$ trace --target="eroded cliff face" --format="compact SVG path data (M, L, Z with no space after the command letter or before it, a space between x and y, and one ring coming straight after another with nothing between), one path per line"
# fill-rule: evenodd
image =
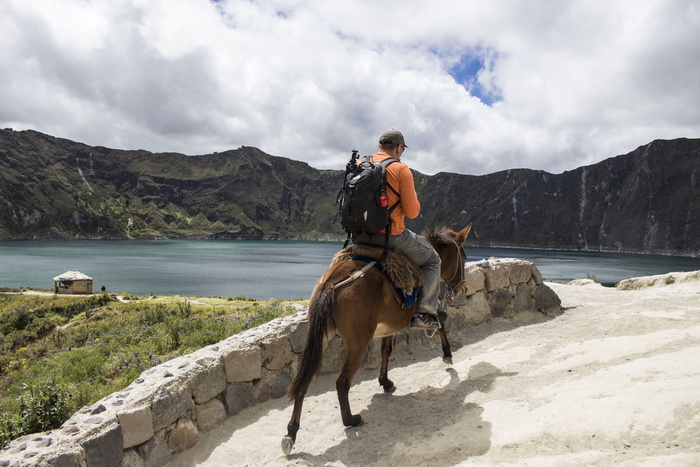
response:
M149 238L174 237L243 238L339 238L344 236L337 221L335 199L342 180L342 171L319 171L302 162L271 156L255 148L245 147L217 154L190 157L179 154L155 154L144 151L124 151L90 146L30 131L0 130L0 238ZM481 176L442 173L431 176L414 173L423 209L420 217L406 224L415 231L438 224L460 227L474 222L472 245L509 246L700 255L700 139L678 139L669 141L657 140L626 154L560 174L519 168Z
M657 140L626 155L615 157L593 165L555 175L543 171L513 170L477 177L440 174L433 177L421 177L420 192L424 201L424 211L431 213L424 222L428 224L437 221L437 212L447 213L443 222L458 225L468 220L473 222L478 244L551 248L679 254L696 256L700 254L700 202L699 189L700 163L700 139L678 139L670 141Z
M31 131L1 130L0 138L0 238L152 238L175 237L256 238L270 237L315 238L325 235L336 227L334 197L330 195L342 180L342 173L330 174L316 170L303 163L270 156L255 148L245 147L223 153L193 157L177 154L155 154L144 151L125 151L89 146Z
M618 157L594 166L579 169L575 172L581 182L579 216L579 228L584 244L608 249L690 253L697 255L700 250L699 240L700 236L700 199L698 191L698 179L700 164L700 152L696 140L676 140L672 141L655 141L625 156Z

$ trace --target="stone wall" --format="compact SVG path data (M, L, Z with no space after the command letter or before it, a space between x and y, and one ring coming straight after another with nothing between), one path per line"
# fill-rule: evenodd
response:
M273 398L283 397L305 344L307 321L306 310L292 316L281 318L145 371L128 387L78 411L60 429L26 436L14 441L0 453L0 467L42 465L67 467L154 466L166 465L175 454L198 444L200 433L216 429L227 417L234 416L246 408ZM490 259L466 264L467 295L452 300L448 307L448 334L455 342L464 329L492 319L510 319L518 313L537 311L549 314L560 310L560 301L557 295L543 283L541 275L533 263L512 259ZM403 330L397 337L396 355L426 348L439 349L439 337L428 338L424 332ZM344 357L342 341L335 337L324 355L323 371L339 371ZM367 367L377 367L379 362L379 340L375 339L365 361Z

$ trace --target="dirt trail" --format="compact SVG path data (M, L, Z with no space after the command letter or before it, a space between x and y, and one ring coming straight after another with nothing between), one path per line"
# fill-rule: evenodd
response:
M176 456L171 466L272 465L391 466L506 465L559 466L564 465L699 466L700 458L700 281L623 292L593 284L583 286L548 284L558 293L567 309L561 316L547 320L533 316L521 316L519 323L493 322L478 326L460 338L451 367L442 363L437 352L415 354L395 360L389 374L399 389L391 396L380 391L375 370L361 370L350 392L352 410L362 415L366 424L346 430L341 424L334 387L335 375L323 375L313 383L305 404L296 445L288 458L279 449L292 409L287 399L268 401L227 420L219 429L203 435L197 447Z

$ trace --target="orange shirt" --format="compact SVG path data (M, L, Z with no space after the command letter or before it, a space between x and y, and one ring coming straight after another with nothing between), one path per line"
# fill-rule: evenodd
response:
M418 216L420 212L420 205L415 188L414 179L411 171L405 163L398 161L387 166L387 182L392 188L398 192L400 196L400 202L391 215L392 222L391 227L391 235L400 235L405 229L405 225L404 221L405 217L412 219ZM399 199L399 198L391 189L387 188L388 205L392 207ZM376 153L370 157L372 162L378 163L390 157L386 154L382 153Z

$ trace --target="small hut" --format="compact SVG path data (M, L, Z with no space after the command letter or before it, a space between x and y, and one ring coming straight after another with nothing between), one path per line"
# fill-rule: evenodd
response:
M77 271L68 271L58 276L53 278L54 284L54 293L59 294L92 294L93 283L93 279Z

